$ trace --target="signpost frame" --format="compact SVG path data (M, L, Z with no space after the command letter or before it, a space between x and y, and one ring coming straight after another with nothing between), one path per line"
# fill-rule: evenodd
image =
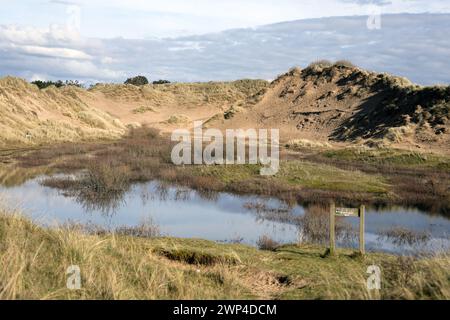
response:
M345 217L359 217L359 251L361 255L365 255L365 207L366 206L362 205L358 208L336 208L335 203L331 203L330 207L329 224L329 235L330 245L329 250L330 254L334 255L336 251L336 237L335 233L336 223L336 216Z

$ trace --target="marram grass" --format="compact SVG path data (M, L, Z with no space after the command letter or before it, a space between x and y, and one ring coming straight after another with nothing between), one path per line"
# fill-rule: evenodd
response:
M334 257L324 257L325 248L312 245L288 245L279 247L269 252L238 244L220 244L203 240L166 238L139 238L107 233L88 234L73 226L50 229L45 229L34 224L17 212L0 208L0 299L252 299L450 299L450 258L446 255L425 259L401 258L383 254L369 254L363 258L343 249ZM367 268L371 265L377 265L382 269L381 290L370 291L366 288ZM72 265L80 266L81 273L81 290L69 290L66 285L67 280L66 269Z

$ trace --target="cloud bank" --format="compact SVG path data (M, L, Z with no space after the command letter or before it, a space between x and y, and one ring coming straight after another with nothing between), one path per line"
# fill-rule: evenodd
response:
M337 17L301 20L193 36L147 40L143 39L135 40L121 38L99 39L82 37L79 32L66 27L32 28L23 28L11 25L0 25L0 76L13 75L29 79L76 79L86 82L122 82L127 76L142 74L154 80L191 81L230 80L244 78L256 78L271 79L295 65L304 67L312 61L320 59L338 60L347 59L364 68L404 76L419 84L450 83L450 42L447 37L450 32L450 14L394 14L381 16L381 30L369 30L366 25L367 17Z

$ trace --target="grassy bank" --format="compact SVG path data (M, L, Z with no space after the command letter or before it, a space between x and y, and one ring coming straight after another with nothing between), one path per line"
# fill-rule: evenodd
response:
M428 153L420 153L416 151L411 151L391 149L375 149L350 147L338 150L330 150L322 152L322 155L329 159L350 161L355 162L374 164L396 166L406 168L429 168L442 171L450 171L450 160L447 156Z
M395 149L377 149L358 147L346 147L348 148L335 149L306 154L305 159L316 164L328 165L347 170L357 170L369 175L378 175L383 177L388 184L391 196L399 200L401 204L412 206L435 213L440 213L446 215L450 215L450 159L448 155Z
M87 233L76 227L67 227L56 229L43 229L17 214L0 209L0 299L224 299L450 299L450 258L446 256L423 259L401 258L383 254L369 254L365 257L355 256L349 251L342 249L334 257L324 256L325 248L312 245L287 245L265 251L239 244L219 244L203 240L164 238L143 238L127 236L123 233ZM380 266L382 273L382 290L370 291L366 289L367 267L374 264ZM78 265L81 271L82 289L73 291L66 288L66 269L72 265Z

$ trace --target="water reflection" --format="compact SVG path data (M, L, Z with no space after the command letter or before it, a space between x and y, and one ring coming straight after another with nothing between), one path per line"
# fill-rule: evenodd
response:
M101 211L103 215L109 216L107 215L113 216L118 210L126 205L125 192L121 193L112 193L108 195L96 195L81 193L72 194L69 192L64 195L71 197L71 196L75 198L75 201L81 205L84 211L89 212Z
M239 196L226 193L195 191L186 187L176 187L167 183L151 182L130 186L129 190L104 197L81 192L71 193L64 192L40 185L41 177L18 186L7 188L0 188L0 193L6 196L13 203L20 201L21 206L28 212L32 219L44 224L72 222L97 225L107 229L125 228L138 226L143 220L150 218L160 229L163 235L188 238L200 238L223 242L240 243L255 245L261 236L268 236L280 243L311 242L326 244L328 240L328 208L319 206L310 206L306 208L296 205L283 203L275 199L253 196ZM431 216L418 210L395 208L380 211L368 207L366 217L366 249L371 250L404 253L445 250L449 249L450 220L443 217ZM357 247L358 218L337 219L338 246ZM415 242L410 240L417 236L417 232L427 234L423 241Z

